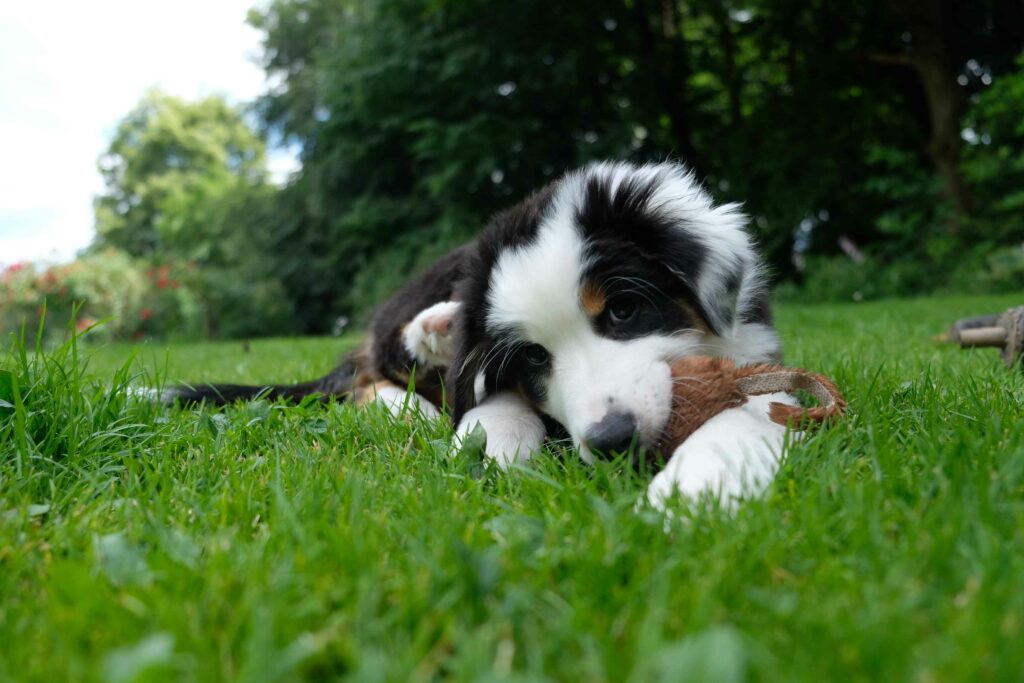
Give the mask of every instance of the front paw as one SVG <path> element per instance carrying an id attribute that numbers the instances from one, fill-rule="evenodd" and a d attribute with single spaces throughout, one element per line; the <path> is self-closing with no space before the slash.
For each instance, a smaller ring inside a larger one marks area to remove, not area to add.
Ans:
<path id="1" fill-rule="evenodd" d="M 666 468 L 657 474 L 647 487 L 646 495 L 648 503 L 657 509 L 664 510 L 672 498 L 677 496 L 684 500 L 697 501 L 701 499 L 713 500 L 726 509 L 734 509 L 744 493 L 750 493 L 750 489 L 744 487 L 744 481 L 740 473 L 718 466 L 711 462 L 718 459 L 712 454 L 696 455 L 688 461 L 685 455 L 677 453 L 672 460 L 679 466 Z"/>
<path id="2" fill-rule="evenodd" d="M 427 399 L 414 392 L 409 392 L 396 386 L 388 385 L 375 386 L 369 388 L 362 400 L 373 400 L 384 406 L 393 417 L 407 417 L 418 414 L 428 420 L 434 420 L 440 417 L 441 413 L 437 407 Z"/>
<path id="3" fill-rule="evenodd" d="M 445 301 L 433 305 L 420 312 L 403 330 L 403 344 L 419 368 L 445 367 L 450 363 L 454 349 L 454 342 L 452 333 L 454 317 L 461 306 L 461 302 Z"/>
<path id="4" fill-rule="evenodd" d="M 724 508 L 734 510 L 742 498 L 760 495 L 771 482 L 777 470 L 786 440 L 786 428 L 771 421 L 767 414 L 771 402 L 796 403 L 784 393 L 753 397 L 743 406 L 726 410 L 710 419 L 677 448 L 663 470 L 656 475 L 647 488 L 647 500 L 654 507 L 664 509 L 673 495 L 692 500 L 707 498 L 715 500 Z"/>
<path id="5" fill-rule="evenodd" d="M 485 455 L 503 469 L 515 463 L 522 464 L 528 461 L 534 452 L 542 446 L 545 434 L 545 428 L 541 420 L 534 411 L 513 396 L 499 394 L 489 398 L 480 405 L 467 412 L 457 428 L 457 434 L 460 441 L 465 439 L 479 424 L 486 433 Z"/>

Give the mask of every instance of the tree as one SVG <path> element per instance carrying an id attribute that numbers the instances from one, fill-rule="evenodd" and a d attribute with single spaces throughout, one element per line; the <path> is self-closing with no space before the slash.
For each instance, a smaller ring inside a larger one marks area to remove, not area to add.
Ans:
<path id="1" fill-rule="evenodd" d="M 306 217 L 300 231 L 283 232 L 279 254 L 292 253 L 297 242 L 312 248 L 302 270 L 286 280 L 295 296 L 333 309 L 363 310 L 397 284 L 399 277 L 453 245 L 474 236 L 490 214 L 529 193 L 563 171 L 599 157 L 652 158 L 675 150 L 693 161 L 689 99 L 676 96 L 680 73 L 674 66 L 656 74 L 649 67 L 677 48 L 657 6 L 634 8 L 615 0 L 564 5 L 532 0 L 514 3 L 461 0 L 439 3 L 422 0 L 346 3 L 330 0 L 278 0 L 250 18 L 264 33 L 264 67 L 282 85 L 262 99 L 259 108 L 270 131 L 302 146 L 303 170 L 295 184 L 302 200 L 290 199 L 290 210 L 301 204 Z M 660 37 L 654 55 L 646 48 L 647 32 L 636 28 L 647 24 Z M 325 300 L 324 281 L 342 296 Z M 665 101 L 673 104 L 668 116 L 662 114 Z"/>
<path id="2" fill-rule="evenodd" d="M 209 97 L 193 103 L 153 90 L 121 122 L 106 153 L 99 159 L 99 168 L 107 188 L 95 202 L 97 246 L 113 245 L 136 257 L 173 256 L 207 261 L 218 259 L 218 244 L 232 228 L 226 220 L 231 204 L 237 204 L 239 195 L 262 188 L 266 183 L 264 142 L 244 121 L 241 114 L 219 97 Z"/>
<path id="3" fill-rule="evenodd" d="M 942 182 L 942 193 L 953 209 L 947 223 L 948 232 L 958 231 L 961 218 L 970 213 L 974 203 L 970 189 L 961 167 L 961 121 L 967 108 L 969 79 L 964 65 L 996 62 L 995 69 L 1008 68 L 1007 57 L 1012 58 L 1017 52 L 1004 49 L 1011 46 L 1019 50 L 1024 37 L 1024 7 L 1019 3 L 984 3 L 967 7 L 950 0 L 901 0 L 890 5 L 890 10 L 900 30 L 898 40 L 893 31 L 881 50 L 870 53 L 869 57 L 876 62 L 910 69 L 916 78 L 924 100 L 925 113 L 921 118 L 922 128 L 927 131 L 926 153 Z"/>
<path id="4" fill-rule="evenodd" d="M 277 190 L 267 181 L 264 140 L 245 121 L 242 113 L 217 96 L 189 102 L 152 90 L 121 122 L 107 152 L 98 161 L 107 189 L 95 202 L 97 235 L 92 250 L 116 247 L 151 266 L 186 268 L 197 273 L 193 279 L 202 311 L 204 335 L 230 338 L 292 331 L 292 304 L 274 271 L 275 259 L 271 238 L 279 221 Z"/>
<path id="5" fill-rule="evenodd" d="M 840 4 L 819 0 L 592 0 L 493 2 L 486 0 L 274 0 L 249 18 L 263 34 L 263 64 L 275 86 L 256 106 L 268 132 L 299 145 L 304 165 L 292 184 L 280 193 L 274 252 L 290 298 L 300 303 L 308 330 L 324 329 L 338 312 L 364 311 L 415 268 L 478 230 L 488 215 L 539 187 L 562 171 L 596 158 L 661 159 L 670 155 L 690 163 L 719 199 L 744 201 L 760 241 L 780 278 L 794 275 L 794 249 L 830 256 L 851 242 L 880 258 L 927 259 L 957 251 L 959 215 L 973 210 L 959 159 L 962 105 L 991 82 L 1013 68 L 1013 58 L 1024 46 L 1021 6 L 985 0 L 966 9 L 944 0 L 915 3 L 862 0 Z M 940 75 L 926 83 L 921 69 L 908 69 L 909 60 L 930 60 Z"/>

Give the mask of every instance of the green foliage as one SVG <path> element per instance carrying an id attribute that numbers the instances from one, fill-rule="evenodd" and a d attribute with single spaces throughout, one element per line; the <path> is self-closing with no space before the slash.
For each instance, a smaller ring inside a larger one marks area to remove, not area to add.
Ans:
<path id="1" fill-rule="evenodd" d="M 130 396 L 126 385 L 162 378 L 287 381 L 327 368 L 351 340 L 267 340 L 241 355 L 237 343 L 143 346 L 134 357 L 129 346 L 34 353 L 19 343 L 0 357 L 0 580 L 0 680 L 294 681 L 355 680 L 742 681 L 1015 680 L 1024 665 L 1021 648 L 1024 499 L 1024 375 L 1005 370 L 992 351 L 933 346 L 929 337 L 959 316 L 1002 310 L 1018 299 L 987 297 L 781 308 L 778 316 L 790 363 L 834 376 L 852 405 L 848 419 L 794 447 L 765 499 L 745 502 L 734 516 L 708 504 L 678 505 L 674 522 L 635 505 L 647 481 L 619 462 L 587 467 L 559 449 L 507 473 L 480 464 L 477 453 L 456 449 L 444 424 L 390 419 L 383 411 L 312 402 L 292 408 L 260 401 L 216 411 L 168 409 Z"/>
<path id="2" fill-rule="evenodd" d="M 208 269 L 202 272 L 201 290 L 206 326 L 202 335 L 192 335 L 191 337 L 232 339 L 266 335 L 275 332 L 285 334 L 291 333 L 292 315 L 293 310 L 282 285 L 270 276 L 251 279 L 243 268 L 231 269 Z"/>
<path id="3" fill-rule="evenodd" d="M 113 249 L 106 249 L 82 257 L 72 264 L 53 266 L 41 271 L 29 264 L 17 264 L 0 273 L 0 332 L 17 332 L 24 325 L 30 330 L 38 328 L 45 313 L 51 324 L 46 328 L 49 335 L 62 335 L 65 326 L 77 311 L 77 328 L 82 332 L 101 321 L 107 321 L 93 332 L 94 336 L 110 339 L 128 339 L 140 330 L 149 284 L 144 271 L 124 253 Z"/>
<path id="4" fill-rule="evenodd" d="M 980 286 L 975 291 L 1002 292 L 1020 292 L 1024 278 L 1024 244 L 1011 247 L 1007 247 L 995 250 L 987 255 L 985 267 L 982 276 Z"/>
<path id="5" fill-rule="evenodd" d="M 1020 114 L 1024 105 L 1024 52 L 1016 61 L 1016 70 L 1001 77 L 979 95 L 965 117 L 965 128 L 969 133 L 969 144 L 965 146 L 963 168 L 977 200 L 977 210 L 972 235 L 985 246 L 992 247 L 1012 241 L 1019 243 L 1024 242 L 1024 121 Z"/>
<path id="6" fill-rule="evenodd" d="M 103 341 L 148 338 L 174 339 L 231 338 L 266 334 L 267 330 L 288 330 L 291 309 L 281 286 L 271 279 L 248 279 L 243 268 L 200 268 L 195 261 L 168 261 L 155 265 L 110 247 L 87 253 L 69 264 L 52 266 L 41 270 L 29 264 L 15 264 L 0 273 L 0 333 L 37 328 L 42 320 L 45 305 L 46 316 L 52 323 L 45 328 L 47 340 L 63 339 L 65 323 L 75 314 L 77 329 L 90 340 Z"/>
<path id="7" fill-rule="evenodd" d="M 865 160 L 872 170 L 872 175 L 865 181 L 865 191 L 883 200 L 886 206 L 876 217 L 876 230 L 887 238 L 876 246 L 888 254 L 921 250 L 928 243 L 942 236 L 943 219 L 947 217 L 945 211 L 949 208 L 936 201 L 939 189 L 939 181 L 920 165 L 920 159 L 912 151 L 879 145 L 870 149 Z"/>
<path id="8" fill-rule="evenodd" d="M 294 216 L 277 230 L 275 251 L 287 287 L 301 302 L 307 325 L 322 327 L 330 321 L 329 311 L 364 310 L 409 275 L 406 267 L 424 263 L 411 251 L 438 253 L 473 236 L 493 211 L 521 198 L 563 170 L 597 156 L 614 155 L 628 148 L 633 136 L 628 99 L 639 91 L 637 85 L 612 98 L 595 89 L 594 83 L 636 79 L 624 74 L 610 23 L 632 21 L 620 2 L 600 2 L 587 12 L 551 11 L 544 3 L 496 4 L 473 0 L 439 5 L 418 0 L 360 3 L 346 12 L 343 3 L 318 0 L 304 3 L 275 2 L 251 19 L 265 34 L 265 67 L 283 86 L 261 100 L 261 111 L 272 130 L 303 145 L 303 176 L 286 193 L 283 215 Z M 369 262 L 381 263 L 383 254 L 399 255 L 400 263 L 369 271 Z M 594 31 L 598 39 L 573 42 L 565 37 Z M 292 273 L 296 260 L 304 265 Z"/>
<path id="9" fill-rule="evenodd" d="M 15 263 L 0 272 L 0 332 L 8 332 L 20 329 L 22 322 L 28 319 L 37 322 L 42 315 L 40 289 L 40 284 L 36 270 L 31 263 Z"/>
<path id="10" fill-rule="evenodd" d="M 0 330 L 18 330 L 24 321 L 30 328 L 37 327 L 46 300 L 51 319 L 66 321 L 74 306 L 80 306 L 79 323 L 83 330 L 99 320 L 108 321 L 89 336 L 111 340 L 147 336 L 164 338 L 237 337 L 288 331 L 293 324 L 293 303 L 273 270 L 273 244 L 267 241 L 277 217 L 277 190 L 266 182 L 264 142 L 244 121 L 241 113 L 216 96 L 190 103 L 152 90 L 120 124 L 108 150 L 99 163 L 107 188 L 96 201 L 97 242 L 72 264 L 40 269 L 21 263 L 0 274 Z M 59 336 L 61 327 L 49 326 L 49 335 Z"/>
<path id="11" fill-rule="evenodd" d="M 1018 245 L 987 250 L 978 250 L 967 258 L 962 259 L 955 270 L 950 287 L 952 291 L 967 292 L 979 292 L 1020 293 L 1024 279 L 1024 243 Z"/>
<path id="12" fill-rule="evenodd" d="M 1017 59 L 1017 70 L 1003 75 L 974 99 L 964 118 L 966 144 L 962 164 L 976 206 L 971 215 L 962 218 L 959 233 L 949 233 L 950 205 L 935 201 L 939 181 L 920 165 L 918 157 L 908 150 L 882 146 L 871 147 L 867 159 L 873 171 L 864 189 L 883 200 L 886 208 L 876 216 L 876 229 L 885 239 L 869 245 L 868 258 L 859 264 L 843 256 L 808 258 L 806 278 L 799 293 L 787 286 L 783 296 L 819 301 L 880 298 L 938 292 L 1020 292 L 1024 281 L 1024 223 L 1021 218 L 1024 196 L 1019 188 L 1024 184 L 1024 126 L 1018 113 L 1024 108 L 1024 55 Z"/>
<path id="13" fill-rule="evenodd" d="M 786 302 L 868 301 L 893 297 L 908 297 L 931 293 L 955 294 L 1016 293 L 1019 297 L 1024 281 L 1024 244 L 994 249 L 983 248 L 961 249 L 931 257 L 912 252 L 909 257 L 899 258 L 894 255 L 871 254 L 858 263 L 845 256 L 813 256 L 808 259 L 805 278 L 801 284 L 785 283 L 777 287 L 776 296 Z"/>
<path id="14" fill-rule="evenodd" d="M 813 256 L 807 259 L 805 280 L 798 286 L 790 283 L 779 286 L 776 296 L 785 301 L 817 302 L 842 301 L 864 301 L 896 296 L 911 296 L 939 288 L 944 282 L 941 270 L 915 259 L 884 259 L 880 256 L 868 256 L 858 263 L 845 256 Z"/>
<path id="15" fill-rule="evenodd" d="M 98 161 L 106 189 L 96 201 L 96 224 L 99 245 L 113 245 L 136 257 L 175 255 L 187 259 L 209 259 L 230 226 L 225 220 L 230 195 L 261 185 L 265 179 L 265 144 L 244 122 L 240 114 L 218 96 L 192 103 L 152 90 L 120 124 L 106 153 Z"/>

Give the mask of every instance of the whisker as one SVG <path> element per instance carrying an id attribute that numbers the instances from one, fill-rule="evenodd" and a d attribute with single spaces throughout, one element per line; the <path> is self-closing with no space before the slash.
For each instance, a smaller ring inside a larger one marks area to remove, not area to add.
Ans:
<path id="1" fill-rule="evenodd" d="M 523 340 L 520 341 L 510 346 L 499 365 L 498 374 L 501 375 L 508 362 L 517 350 L 527 343 Z"/>
<path id="2" fill-rule="evenodd" d="M 481 363 L 481 372 L 485 372 L 490 365 L 505 348 L 512 344 L 519 343 L 515 339 L 507 337 L 502 337 L 489 351 Z"/>

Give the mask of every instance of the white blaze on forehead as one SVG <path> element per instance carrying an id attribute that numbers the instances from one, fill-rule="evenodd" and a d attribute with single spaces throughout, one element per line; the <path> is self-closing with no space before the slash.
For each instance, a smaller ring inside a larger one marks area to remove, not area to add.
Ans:
<path id="1" fill-rule="evenodd" d="M 572 211 L 559 208 L 542 221 L 534 241 L 522 247 L 507 251 L 499 258 L 491 274 L 489 292 L 488 326 L 493 329 L 518 327 L 530 341 L 543 344 L 551 344 L 555 335 L 559 336 L 575 323 L 590 326 L 580 304 L 579 289 L 585 261 L 583 240 L 575 225 Z"/>

